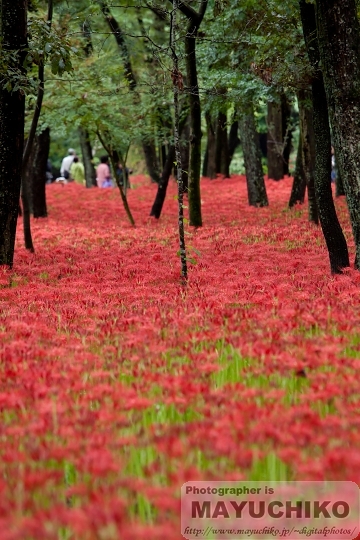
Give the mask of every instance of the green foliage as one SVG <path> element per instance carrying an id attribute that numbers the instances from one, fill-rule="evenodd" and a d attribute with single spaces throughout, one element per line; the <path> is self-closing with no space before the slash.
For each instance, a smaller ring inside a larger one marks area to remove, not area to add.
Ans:
<path id="1" fill-rule="evenodd" d="M 135 92 L 130 89 L 124 70 L 124 58 L 105 20 L 98 0 L 80 0 L 74 4 L 59 0 L 55 4 L 55 24 L 50 36 L 44 21 L 36 14 L 30 18 L 31 43 L 27 60 L 29 65 L 36 65 L 43 54 L 47 61 L 46 86 L 42 124 L 51 126 L 53 136 L 67 138 L 81 126 L 90 131 L 96 148 L 96 132 L 106 135 L 107 142 L 121 153 L 125 153 L 129 147 L 140 147 L 143 141 L 155 141 L 157 145 L 168 144 L 172 141 L 172 102 L 171 59 L 168 44 L 171 3 L 149 0 L 146 8 L 142 2 L 119 1 L 109 7 L 121 28 L 137 83 Z M 305 52 L 297 0 L 282 1 L 278 0 L 209 0 L 209 4 L 197 38 L 198 70 L 202 108 L 215 114 L 220 110 L 232 118 L 251 103 L 256 107 L 259 131 L 266 131 L 265 107 L 269 98 L 284 90 L 292 92 L 308 84 L 311 73 Z M 181 73 L 185 73 L 184 39 L 187 25 L 184 15 L 180 15 L 180 32 L 177 46 Z M 184 79 L 184 100 L 191 90 Z M 196 9 L 198 3 L 189 1 L 189 5 Z M 90 42 L 92 52 L 85 51 Z M 89 28 L 87 36 L 84 27 Z"/>

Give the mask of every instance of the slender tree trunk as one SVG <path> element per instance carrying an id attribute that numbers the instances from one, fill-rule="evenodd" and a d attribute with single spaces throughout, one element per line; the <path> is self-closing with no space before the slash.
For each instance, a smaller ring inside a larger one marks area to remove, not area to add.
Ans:
<path id="1" fill-rule="evenodd" d="M 155 183 L 159 183 L 160 179 L 159 172 L 158 173 L 159 168 L 158 159 L 157 159 L 155 143 L 152 141 L 146 141 L 148 142 L 143 141 L 142 144 L 143 151 L 144 153 L 147 170 L 151 179 Z"/>
<path id="2" fill-rule="evenodd" d="M 31 211 L 31 189 L 27 180 L 28 178 L 27 171 L 38 124 L 40 116 L 44 94 L 44 58 L 42 54 L 39 61 L 38 76 L 38 90 L 34 113 L 24 152 L 22 164 L 22 187 L 21 194 L 23 209 L 23 224 L 25 247 L 27 249 L 31 252 L 35 252 L 32 238 L 30 217 Z M 52 24 L 53 10 L 53 0 L 48 0 L 48 10 L 47 23 L 50 28 Z"/>
<path id="3" fill-rule="evenodd" d="M 291 208 L 297 204 L 303 204 L 305 199 L 306 186 L 306 182 L 304 169 L 303 162 L 303 152 L 301 132 L 300 131 L 299 137 L 297 153 L 293 183 L 289 203 L 289 207 Z"/>
<path id="4" fill-rule="evenodd" d="M 201 139 L 202 135 L 201 128 L 201 108 L 197 76 L 196 55 L 196 38 L 198 26 L 190 22 L 185 39 L 185 47 L 187 78 L 189 86 L 190 120 L 190 160 L 188 188 L 189 211 L 190 225 L 198 227 L 202 225 L 201 203 L 200 184 L 201 152 Z"/>
<path id="5" fill-rule="evenodd" d="M 240 138 L 239 140 L 238 134 L 239 122 L 236 120 L 234 120 L 231 125 L 229 133 L 228 147 L 229 159 L 229 168 L 235 152 L 240 143 Z"/>
<path id="6" fill-rule="evenodd" d="M 292 146 L 292 142 L 293 130 L 291 126 L 291 105 L 287 96 L 284 91 L 281 94 L 281 108 L 282 124 L 283 156 L 283 167 L 284 175 L 289 175 L 289 162 Z"/>
<path id="7" fill-rule="evenodd" d="M 111 13 L 106 0 L 98 0 L 101 9 L 105 19 L 110 29 L 114 36 L 118 46 L 123 63 L 125 77 L 128 82 L 130 90 L 134 93 L 136 103 L 140 102 L 140 98 L 137 91 L 137 83 L 131 62 L 128 48 L 124 38 L 124 35 L 117 21 Z M 143 140 L 142 145 L 148 172 L 153 182 L 159 183 L 160 179 L 159 171 L 159 167 L 155 144 L 153 141 Z"/>
<path id="8" fill-rule="evenodd" d="M 110 158 L 111 165 L 113 170 L 113 177 L 119 190 L 121 198 L 125 211 L 130 222 L 132 226 L 135 226 L 135 221 L 133 217 L 125 194 L 120 182 L 119 178 L 117 174 L 117 164 L 119 161 L 119 154 L 112 148 L 111 143 L 108 144 L 102 134 L 97 130 L 97 135 L 105 151 L 106 151 Z M 126 178 L 125 173 L 123 177 L 126 183 Z"/>
<path id="9" fill-rule="evenodd" d="M 179 79 L 173 78 L 174 113 L 174 114 L 174 144 L 177 167 L 178 197 L 178 220 L 179 242 L 179 246 L 181 266 L 181 273 L 183 285 L 186 285 L 188 277 L 187 262 L 187 257 L 185 241 L 184 220 L 183 195 L 184 189 L 182 183 L 182 171 L 179 128 L 180 120 L 179 93 L 183 87 Z M 173 0 L 173 11 L 171 17 L 170 40 L 173 64 L 173 73 L 175 74 L 179 73 L 179 66 L 178 57 L 176 53 L 177 14 L 177 12 L 179 5 L 179 0 Z"/>
<path id="10" fill-rule="evenodd" d="M 0 221 L 0 265 L 7 265 L 12 267 L 13 263 L 16 229 L 19 206 L 22 158 L 24 143 L 24 129 L 25 97 L 20 90 L 8 92 L 2 84 L 0 88 Z M 16 70 L 21 70 L 27 45 L 27 1 L 2 0 L 0 8 L 1 48 L 9 53 L 13 53 L 13 59 L 10 67 Z"/>
<path id="11" fill-rule="evenodd" d="M 49 154 L 50 144 L 50 129 L 46 128 L 38 137 L 36 135 L 34 159 L 32 163 L 31 185 L 32 189 L 32 206 L 34 218 L 40 218 L 47 217 L 46 192 L 46 167 Z"/>
<path id="12" fill-rule="evenodd" d="M 247 112 L 241 116 L 240 121 L 241 138 L 242 142 L 245 166 L 249 205 L 259 207 L 266 206 L 268 205 L 268 201 L 264 179 L 261 159 L 261 155 L 258 142 L 258 136 L 256 128 L 253 110 L 251 106 Z"/>
<path id="13" fill-rule="evenodd" d="M 201 0 L 200 4 L 199 13 L 183 2 L 179 3 L 178 8 L 182 11 L 189 21 L 185 38 L 186 71 L 187 75 L 186 78 L 189 89 L 190 119 L 190 157 L 189 180 L 188 194 L 189 208 L 189 217 L 190 225 L 198 227 L 202 225 L 200 185 L 201 155 L 201 139 L 202 135 L 201 126 L 201 108 L 198 82 L 196 56 L 196 42 L 198 30 L 203 18 L 208 4 L 208 0 Z M 181 74 L 180 73 L 173 73 L 173 79 L 178 81 Z"/>
<path id="14" fill-rule="evenodd" d="M 151 210 L 150 215 L 158 219 L 160 218 L 164 202 L 166 197 L 167 189 L 169 181 L 173 167 L 174 162 L 176 159 L 175 149 L 175 145 L 173 143 L 169 148 L 168 154 L 164 166 L 158 187 L 155 199 Z M 185 126 L 188 122 L 188 115 L 183 113 L 180 117 L 178 131 L 179 138 L 180 137 Z"/>
<path id="15" fill-rule="evenodd" d="M 229 153 L 228 146 L 227 123 L 227 119 L 226 114 L 221 111 L 218 114 L 216 134 L 216 173 L 221 174 L 226 178 L 230 178 L 229 169 Z"/>
<path id="16" fill-rule="evenodd" d="M 281 102 L 269 101 L 268 104 L 268 110 L 267 123 L 268 127 L 267 146 L 267 153 L 268 175 L 268 179 L 278 180 L 282 179 L 284 175 L 283 143 L 283 126 L 281 110 Z"/>
<path id="17" fill-rule="evenodd" d="M 205 116 L 207 127 L 207 140 L 206 153 L 204 161 L 203 172 L 203 176 L 207 177 L 211 179 L 216 178 L 216 138 L 214 125 L 210 111 L 206 111 Z"/>
<path id="18" fill-rule="evenodd" d="M 310 91 L 302 90 L 298 92 L 300 124 L 300 130 L 302 142 L 303 157 L 302 155 L 305 176 L 308 193 L 309 221 L 317 224 L 319 223 L 315 191 L 314 177 L 315 171 L 315 139 L 313 123 L 313 110 Z"/>
<path id="19" fill-rule="evenodd" d="M 94 165 L 92 161 L 93 158 L 89 132 L 85 128 L 79 127 L 80 143 L 83 161 L 85 171 L 86 187 L 89 188 L 97 186 L 96 177 L 96 173 Z"/>
<path id="20" fill-rule="evenodd" d="M 334 147 L 344 185 L 356 249 L 355 267 L 360 270 L 360 115 L 359 111 L 360 95 L 360 28 L 355 0 L 316 0 L 317 29 L 321 63 L 334 140 Z"/>
<path id="21" fill-rule="evenodd" d="M 182 131 L 181 140 L 181 152 L 182 174 L 182 185 L 184 190 L 184 194 L 188 192 L 188 183 L 190 163 L 190 141 L 189 143 L 190 135 L 190 126 L 188 121 L 187 121 Z"/>
<path id="22" fill-rule="evenodd" d="M 299 2 L 304 35 L 310 62 L 316 74 L 312 81 L 313 122 L 315 143 L 315 190 L 320 221 L 329 254 L 331 273 L 342 273 L 342 269 L 350 265 L 347 244 L 336 214 L 331 187 L 331 139 L 326 96 L 322 73 L 319 68 L 320 62 L 320 56 L 317 37 L 315 9 L 313 4 L 309 4 L 304 0 Z"/>

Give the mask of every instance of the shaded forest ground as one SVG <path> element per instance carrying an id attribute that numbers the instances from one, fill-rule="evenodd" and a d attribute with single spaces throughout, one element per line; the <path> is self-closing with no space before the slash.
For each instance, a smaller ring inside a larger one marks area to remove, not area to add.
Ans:
<path id="1" fill-rule="evenodd" d="M 328 258 L 320 229 L 308 223 L 306 207 L 287 210 L 291 179 L 266 183 L 271 207 L 262 209 L 248 208 L 244 177 L 235 176 L 230 180 L 202 181 L 204 228 L 187 231 L 187 243 L 195 263 L 190 266 L 190 280 L 187 290 L 180 288 L 175 187 L 172 183 L 160 222 L 147 218 L 156 188 L 137 176 L 128 197 L 138 226 L 134 230 L 128 225 L 117 190 L 88 190 L 76 185 L 48 185 L 49 218 L 33 222 L 36 255 L 26 253 L 18 239 L 14 271 L 1 270 L 0 359 L 0 539 L 134 539 L 181 539 L 179 489 L 186 480 L 243 479 L 263 480 L 302 479 L 360 480 L 360 396 L 356 374 L 360 349 L 360 335 L 358 331 L 360 275 L 353 270 L 335 277 L 330 276 Z M 345 201 L 336 201 L 350 243 L 351 238 Z"/>

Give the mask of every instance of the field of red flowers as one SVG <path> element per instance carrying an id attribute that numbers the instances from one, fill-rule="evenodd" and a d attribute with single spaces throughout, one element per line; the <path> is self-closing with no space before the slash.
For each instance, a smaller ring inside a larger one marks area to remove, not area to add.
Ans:
<path id="1" fill-rule="evenodd" d="M 330 276 L 328 257 L 320 229 L 307 222 L 307 208 L 286 209 L 292 180 L 266 183 L 271 206 L 262 209 L 248 208 L 244 177 L 234 176 L 231 180 L 202 181 L 204 227 L 195 231 L 187 227 L 186 239 L 192 261 L 187 289 L 180 285 L 175 188 L 172 184 L 160 222 L 148 217 L 156 189 L 141 177 L 134 177 L 135 188 L 128 195 L 137 226 L 130 228 L 116 190 L 87 190 L 77 185 L 48 185 L 49 218 L 33 221 L 36 254 L 25 253 L 19 233 L 14 269 L 1 271 L 0 280 L 0 540 L 141 540 L 175 540 L 180 537 L 180 485 L 189 480 L 286 480 L 360 480 L 360 397 L 356 369 L 360 358 L 359 305 L 360 274 L 351 269 L 342 276 Z M 345 200 L 336 202 L 353 253 Z"/>

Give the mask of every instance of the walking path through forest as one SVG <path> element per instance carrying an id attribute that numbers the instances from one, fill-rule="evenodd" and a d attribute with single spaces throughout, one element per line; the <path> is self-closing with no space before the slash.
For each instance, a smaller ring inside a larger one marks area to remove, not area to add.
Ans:
<path id="1" fill-rule="evenodd" d="M 49 218 L 33 222 L 36 255 L 25 252 L 18 238 L 13 272 L 1 269 L 0 368 L 0 540 L 47 539 L 181 539 L 179 521 L 179 489 L 186 480 L 297 479 L 360 480 L 359 392 L 356 371 L 360 354 L 359 299 L 360 274 L 352 270 L 332 278 L 321 230 L 307 222 L 307 208 L 286 209 L 292 181 L 267 182 L 270 208 L 248 208 L 245 179 L 235 176 L 230 180 L 202 181 L 204 228 L 187 231 L 187 245 L 196 264 L 189 266 L 190 281 L 186 290 L 180 286 L 175 188 L 172 184 L 160 222 L 148 218 L 155 187 L 136 176 L 128 198 L 138 227 L 128 225 L 117 190 L 87 190 L 77 185 L 48 185 Z M 353 246 L 344 199 L 337 202 L 350 246 Z"/>

